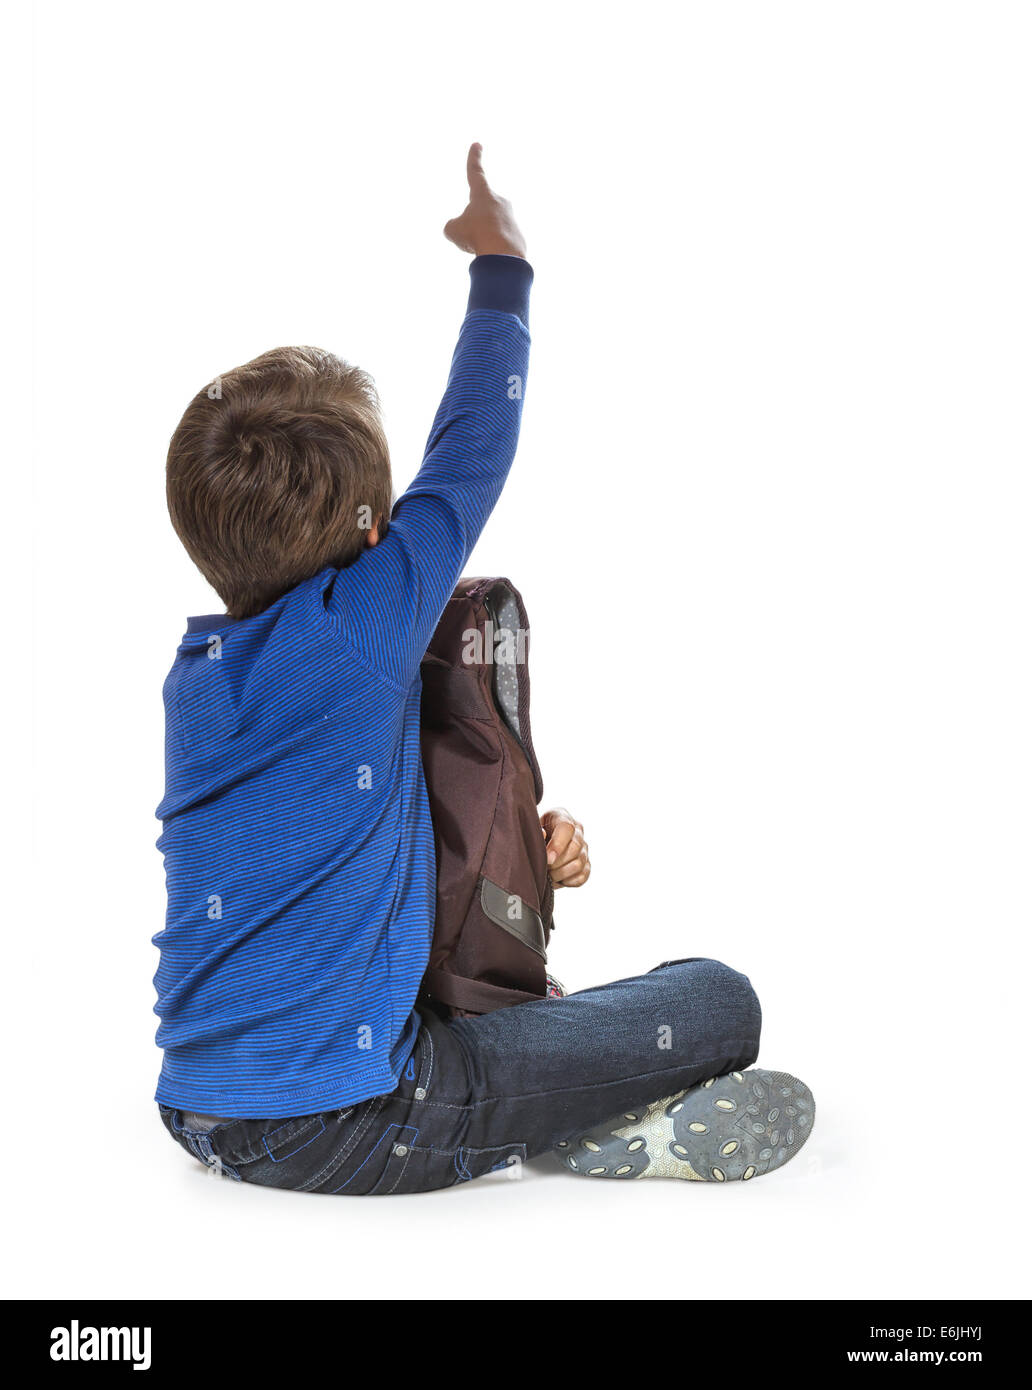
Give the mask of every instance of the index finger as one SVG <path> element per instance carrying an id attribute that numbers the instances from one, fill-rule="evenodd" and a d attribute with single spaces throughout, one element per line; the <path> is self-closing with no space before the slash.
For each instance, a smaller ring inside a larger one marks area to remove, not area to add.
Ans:
<path id="1" fill-rule="evenodd" d="M 482 167 L 482 146 L 478 143 L 473 143 L 469 150 L 467 158 L 467 179 L 471 192 L 487 192 L 489 187 Z"/>

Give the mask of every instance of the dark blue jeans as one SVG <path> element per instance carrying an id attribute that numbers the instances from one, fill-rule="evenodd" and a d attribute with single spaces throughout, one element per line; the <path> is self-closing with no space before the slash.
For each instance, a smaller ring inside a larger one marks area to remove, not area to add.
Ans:
<path id="1" fill-rule="evenodd" d="M 438 1189 L 519 1163 L 549 1150 L 554 1144 L 630 1108 L 643 1106 L 717 1075 L 749 1066 L 757 1058 L 761 1016 L 759 1004 L 748 978 L 713 960 L 696 959 L 666 963 L 648 974 L 575 993 L 500 1010 L 481 1017 L 446 1021 L 426 1009 L 414 1051 L 397 1090 L 340 1110 L 282 1120 L 238 1119 L 192 1129 L 180 1111 L 161 1106 L 165 1128 L 194 1156 L 230 1178 L 273 1187 L 332 1194 L 402 1194 Z"/>

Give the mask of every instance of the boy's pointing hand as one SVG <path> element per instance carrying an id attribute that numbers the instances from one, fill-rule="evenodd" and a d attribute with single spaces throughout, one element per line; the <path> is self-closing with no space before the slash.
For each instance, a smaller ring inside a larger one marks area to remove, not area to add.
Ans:
<path id="1" fill-rule="evenodd" d="M 563 807 L 545 812 L 539 819 L 545 839 L 550 876 L 554 885 L 575 887 L 583 885 L 590 875 L 591 869 L 583 828 Z"/>
<path id="2" fill-rule="evenodd" d="M 462 214 L 445 224 L 444 235 L 462 250 L 473 255 L 500 254 L 526 258 L 526 244 L 513 215 L 510 203 L 493 192 L 487 182 L 481 162 L 482 146 L 475 142 L 470 148 L 467 159 L 467 176 L 469 187 L 469 201 Z"/>

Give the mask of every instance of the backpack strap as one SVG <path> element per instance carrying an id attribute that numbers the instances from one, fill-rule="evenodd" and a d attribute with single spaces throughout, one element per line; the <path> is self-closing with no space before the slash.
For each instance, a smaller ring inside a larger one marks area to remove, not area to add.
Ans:
<path id="1" fill-rule="evenodd" d="M 489 718 L 484 707 L 484 699 L 475 672 L 471 669 L 453 666 L 434 656 L 428 654 L 423 660 L 420 671 L 421 681 L 424 694 L 423 711 L 426 717 L 424 722 L 439 721 L 446 718 L 461 717 L 483 720 Z"/>
<path id="2" fill-rule="evenodd" d="M 520 990 L 502 987 L 456 975 L 436 968 L 429 968 L 424 975 L 423 987 L 435 999 L 454 1008 L 478 1014 L 487 1013 L 499 1008 L 525 1003 L 538 1001 L 544 996 Z"/>

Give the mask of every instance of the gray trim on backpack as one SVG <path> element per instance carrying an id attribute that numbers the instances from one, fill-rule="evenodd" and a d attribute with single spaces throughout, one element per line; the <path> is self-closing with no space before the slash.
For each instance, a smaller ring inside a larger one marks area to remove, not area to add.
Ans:
<path id="1" fill-rule="evenodd" d="M 541 915 L 515 894 L 510 894 L 486 877 L 482 877 L 480 898 L 483 911 L 488 918 L 546 960 L 545 934 Z M 514 918 L 511 914 L 515 904 L 518 904 L 518 915 Z"/>

